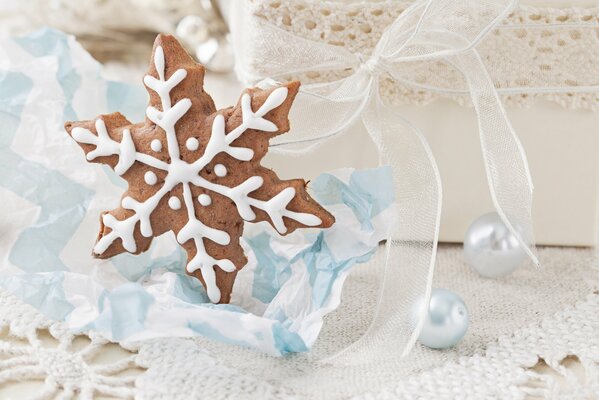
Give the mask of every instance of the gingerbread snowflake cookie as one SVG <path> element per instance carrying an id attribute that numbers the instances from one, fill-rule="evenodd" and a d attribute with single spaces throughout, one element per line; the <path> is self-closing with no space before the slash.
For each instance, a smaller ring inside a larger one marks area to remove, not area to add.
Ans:
<path id="1" fill-rule="evenodd" d="M 128 190 L 123 194 L 120 207 L 102 214 L 100 231 L 93 253 L 97 258 L 108 258 L 126 251 L 137 254 L 147 250 L 153 238 L 171 230 L 189 255 L 185 271 L 201 280 L 212 302 L 228 303 L 236 273 L 248 262 L 239 241 L 243 231 L 243 221 L 268 221 L 282 236 L 300 227 L 330 227 L 335 219 L 307 194 L 304 179 L 280 180 L 273 171 L 260 165 L 260 161 L 267 152 L 270 139 L 289 130 L 288 114 L 300 83 L 294 82 L 272 89 L 247 89 L 236 106 L 217 111 L 211 97 L 203 91 L 204 68 L 195 62 L 172 36 L 159 35 L 155 41 L 149 73 L 143 79 L 150 96 L 145 123 L 132 124 L 120 113 L 102 115 L 91 121 L 69 122 L 65 124 L 66 130 L 85 152 L 88 161 L 107 164 L 128 183 Z"/>

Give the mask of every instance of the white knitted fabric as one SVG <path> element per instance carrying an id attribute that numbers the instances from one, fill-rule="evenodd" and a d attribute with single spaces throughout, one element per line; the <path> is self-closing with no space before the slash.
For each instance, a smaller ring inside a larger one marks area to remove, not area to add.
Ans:
<path id="1" fill-rule="evenodd" d="M 599 71 L 599 8 L 542 8 L 520 5 L 518 9 L 503 22 L 501 26 L 486 37 L 478 49 L 505 103 L 510 106 L 530 106 L 540 96 L 570 108 L 599 110 L 599 94 L 597 90 Z M 370 54 L 383 32 L 412 1 L 378 1 L 252 0 L 251 17 L 264 20 L 300 37 L 342 46 L 355 53 Z M 440 93 L 430 88 L 442 88 L 447 92 L 463 89 L 465 85 L 462 77 L 446 63 L 432 63 L 424 62 L 406 66 L 414 71 L 417 87 L 387 80 L 381 84 L 381 93 L 393 103 L 426 104 L 440 97 L 452 98 L 461 104 L 469 104 L 469 94 Z M 298 78 L 303 82 L 333 81 L 352 72 L 344 71 L 313 72 L 288 78 Z M 550 88 L 575 88 L 571 93 L 558 93 Z M 589 86 L 595 86 L 594 92 L 582 90 Z"/>
<path id="2" fill-rule="evenodd" d="M 363 303 L 377 290 L 377 259 L 366 265 L 357 265 L 346 282 L 341 308 L 328 316 L 321 336 L 311 353 L 276 359 L 248 350 L 203 339 L 174 338 L 121 344 L 134 353 L 116 363 L 99 366 L 89 362 L 105 345 L 106 341 L 90 333 L 91 343 L 76 352 L 72 350 L 73 336 L 62 328 L 62 324 L 51 322 L 11 295 L 0 294 L 0 378 L 0 387 L 16 380 L 45 379 L 44 388 L 38 398 L 49 399 L 60 393 L 64 398 L 72 398 L 74 393 L 81 392 L 81 398 L 90 398 L 95 394 L 108 394 L 119 398 L 160 399 L 208 398 L 212 399 L 343 398 L 387 399 L 400 398 L 472 399 L 493 398 L 524 398 L 529 395 L 545 398 L 593 398 L 599 394 L 599 259 L 594 250 L 549 248 L 539 249 L 543 268 L 522 267 L 509 277 L 499 280 L 487 280 L 479 277 L 463 263 L 460 246 L 445 245 L 440 247 L 435 286 L 452 289 L 463 297 L 469 307 L 471 322 L 468 334 L 455 348 L 438 352 L 417 345 L 408 357 L 376 365 L 337 367 L 318 363 L 320 355 L 341 348 L 357 338 L 368 325 L 371 305 Z M 554 377 L 530 370 L 541 360 L 571 383 L 566 391 Z M 579 381 L 564 364 L 568 356 L 577 358 L 584 369 L 584 380 Z M 38 329 L 48 329 L 60 344 L 56 347 L 46 348 L 39 339 Z M 135 378 L 114 375 L 135 365 L 146 370 Z"/>

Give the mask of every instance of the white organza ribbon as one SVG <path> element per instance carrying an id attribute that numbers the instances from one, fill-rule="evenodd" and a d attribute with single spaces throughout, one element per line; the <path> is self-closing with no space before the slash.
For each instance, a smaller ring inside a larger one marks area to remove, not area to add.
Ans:
<path id="1" fill-rule="evenodd" d="M 419 334 L 423 320 L 422 315 L 410 318 L 415 301 L 429 298 L 436 255 L 442 199 L 441 181 L 435 161 L 427 143 L 419 130 L 382 102 L 378 84 L 385 79 L 413 83 L 419 64 L 440 62 L 447 63 L 462 73 L 478 118 L 481 146 L 492 199 L 498 213 L 526 250 L 533 262 L 537 265 L 531 221 L 532 183 L 524 150 L 508 120 L 494 85 L 476 49 L 477 44 L 513 10 L 517 0 L 419 0 L 406 10 L 387 28 L 370 56 L 353 54 L 342 47 L 304 39 L 274 26 L 237 3 L 233 6 L 231 23 L 237 60 L 237 71 L 241 79 L 247 82 L 256 82 L 266 78 L 275 80 L 308 72 L 349 71 L 346 78 L 332 82 L 303 85 L 291 111 L 293 140 L 273 142 L 271 151 L 292 154 L 308 152 L 361 119 L 368 133 L 378 148 L 381 165 L 393 166 L 397 208 L 397 223 L 387 239 L 382 284 L 376 313 L 369 329 L 362 338 L 327 361 L 350 360 L 359 351 L 362 361 L 366 355 L 375 360 L 385 356 L 391 348 L 405 354 L 410 350 Z"/>

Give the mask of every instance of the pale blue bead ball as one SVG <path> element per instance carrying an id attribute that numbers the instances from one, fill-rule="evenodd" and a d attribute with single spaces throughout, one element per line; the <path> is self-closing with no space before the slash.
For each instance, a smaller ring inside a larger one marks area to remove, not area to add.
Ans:
<path id="1" fill-rule="evenodd" d="M 464 241 L 464 256 L 465 262 L 478 272 L 482 276 L 488 278 L 497 278 L 505 276 L 511 273 L 526 261 L 527 255 L 519 241 L 509 230 L 497 213 L 491 213 L 481 216 L 472 223 L 467 231 Z"/>
<path id="2" fill-rule="evenodd" d="M 437 349 L 444 349 L 449 348 L 457 344 L 464 336 L 467 331 L 469 324 L 469 314 L 465 303 L 458 295 L 448 290 L 442 289 L 432 289 L 428 312 L 422 330 L 418 339 L 420 343 L 430 348 Z M 418 312 L 422 307 L 422 301 L 415 303 L 412 315 L 413 324 L 417 320 Z"/>

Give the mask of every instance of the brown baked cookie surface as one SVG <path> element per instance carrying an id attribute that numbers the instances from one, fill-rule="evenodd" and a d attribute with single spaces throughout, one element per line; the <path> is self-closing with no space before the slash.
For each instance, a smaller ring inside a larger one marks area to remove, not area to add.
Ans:
<path id="1" fill-rule="evenodd" d="M 236 106 L 217 111 L 212 99 L 203 89 L 204 67 L 194 61 L 172 36 L 159 35 L 155 42 L 149 71 L 144 80 L 150 99 L 145 122 L 133 124 L 119 113 L 104 115 L 89 121 L 66 122 L 65 129 L 84 151 L 88 161 L 107 164 L 129 184 L 121 199 L 121 207 L 101 214 L 99 235 L 93 253 L 96 258 L 108 258 L 124 252 L 138 254 L 148 249 L 153 238 L 171 230 L 188 255 L 186 272 L 202 281 L 211 302 L 228 304 L 237 272 L 246 264 L 247 260 L 239 241 L 243 231 L 243 221 L 268 221 L 282 236 L 302 227 L 331 227 L 335 218 L 309 196 L 304 179 L 280 180 L 274 172 L 259 164 L 268 149 L 270 139 L 289 130 L 288 114 L 299 87 L 298 81 L 269 89 L 252 88 L 245 91 Z"/>

